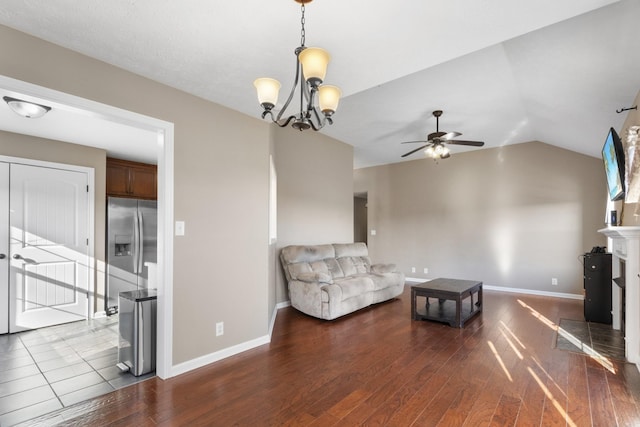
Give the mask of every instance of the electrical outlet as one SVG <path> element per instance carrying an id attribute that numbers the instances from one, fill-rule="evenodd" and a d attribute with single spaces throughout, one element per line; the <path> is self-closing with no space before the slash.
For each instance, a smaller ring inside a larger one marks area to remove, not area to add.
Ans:
<path id="1" fill-rule="evenodd" d="M 551 284 L 554 285 L 556 285 L 557 287 L 558 283 L 558 279 L 556 278 L 552 278 L 551 280 Z"/>
<path id="2" fill-rule="evenodd" d="M 428 274 L 428 268 L 424 268 L 423 272 L 425 273 L 423 274 Z"/>
<path id="3" fill-rule="evenodd" d="M 416 272 L 416 268 L 414 267 L 412 267 L 411 270 L 412 273 L 415 273 Z"/>
<path id="4" fill-rule="evenodd" d="M 219 322 L 217 323 L 216 324 L 216 336 L 220 336 L 224 334 L 224 324 L 223 322 Z"/>

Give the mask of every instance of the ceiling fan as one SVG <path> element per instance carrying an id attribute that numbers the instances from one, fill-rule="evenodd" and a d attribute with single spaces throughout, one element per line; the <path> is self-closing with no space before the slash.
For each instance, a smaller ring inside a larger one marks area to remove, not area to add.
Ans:
<path id="1" fill-rule="evenodd" d="M 427 135 L 427 140 L 408 141 L 402 142 L 403 144 L 408 143 L 423 143 L 424 145 L 418 148 L 408 152 L 400 157 L 406 157 L 425 148 L 426 148 L 425 153 L 436 160 L 438 158 L 443 159 L 450 157 L 450 151 L 446 144 L 458 145 L 462 145 L 480 147 L 484 145 L 484 142 L 479 141 L 457 140 L 451 139 L 463 135 L 458 132 L 445 132 L 439 131 L 439 117 L 443 114 L 443 110 L 437 110 L 432 113 L 436 118 L 436 131 Z"/>

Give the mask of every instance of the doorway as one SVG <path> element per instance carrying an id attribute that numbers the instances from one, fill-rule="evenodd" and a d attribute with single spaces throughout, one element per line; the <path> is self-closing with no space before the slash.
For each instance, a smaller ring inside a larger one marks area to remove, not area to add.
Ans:
<path id="1" fill-rule="evenodd" d="M 157 353 L 156 374 L 164 379 L 172 376 L 173 313 L 172 308 L 173 292 L 173 192 L 174 124 L 169 122 L 118 108 L 0 75 L 0 87 L 17 96 L 24 96 L 34 102 L 40 102 L 67 111 L 78 113 L 82 121 L 83 117 L 103 120 L 154 132 L 157 139 L 153 149 L 157 152 L 158 174 L 158 257 L 157 282 L 158 286 Z M 101 260 L 93 260 L 99 269 L 103 267 Z"/>
<path id="2" fill-rule="evenodd" d="M 0 158 L 0 196 L 2 200 L 0 218 L 1 283 L 6 283 L 0 290 L 0 333 L 13 333 L 87 319 L 89 311 L 88 293 L 92 283 L 92 269 L 89 262 L 93 245 L 92 233 L 93 221 L 91 217 L 93 199 L 88 196 L 93 183 L 92 171 L 87 168 L 27 161 L 12 161 L 8 158 Z"/>
<path id="3" fill-rule="evenodd" d="M 368 193 L 366 192 L 354 193 L 354 242 L 361 242 L 368 243 L 367 239 L 368 233 L 367 234 L 368 226 Z"/>

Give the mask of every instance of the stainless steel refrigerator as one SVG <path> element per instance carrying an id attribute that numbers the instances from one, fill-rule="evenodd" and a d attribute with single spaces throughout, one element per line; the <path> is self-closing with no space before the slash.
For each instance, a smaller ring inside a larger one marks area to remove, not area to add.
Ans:
<path id="1" fill-rule="evenodd" d="M 145 200 L 109 197 L 107 201 L 107 285 L 106 311 L 108 315 L 118 313 L 119 293 L 151 288 L 156 288 L 156 284 L 150 280 L 150 270 L 154 269 L 157 261 L 157 202 L 152 200 Z"/>

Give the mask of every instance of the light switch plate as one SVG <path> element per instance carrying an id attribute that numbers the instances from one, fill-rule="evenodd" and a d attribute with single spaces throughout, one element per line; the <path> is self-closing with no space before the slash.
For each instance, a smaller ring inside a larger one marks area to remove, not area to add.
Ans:
<path id="1" fill-rule="evenodd" d="M 175 226 L 175 235 L 178 236 L 184 236 L 185 234 L 185 222 L 183 221 L 176 221 Z"/>

